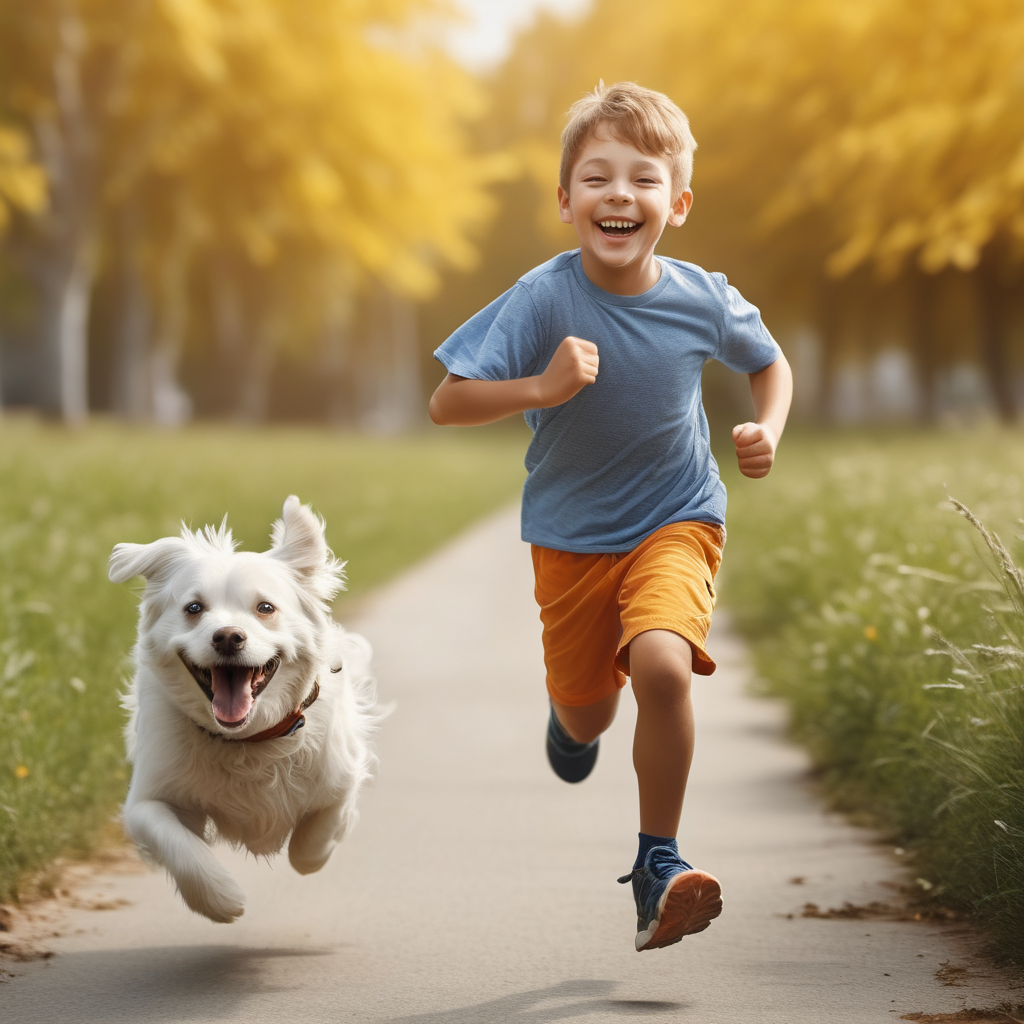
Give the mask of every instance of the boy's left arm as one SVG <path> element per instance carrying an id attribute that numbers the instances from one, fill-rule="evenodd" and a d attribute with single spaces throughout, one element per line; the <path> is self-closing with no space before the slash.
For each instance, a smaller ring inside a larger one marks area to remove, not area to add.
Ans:
<path id="1" fill-rule="evenodd" d="M 793 387 L 792 374 L 787 360 L 781 353 L 776 360 L 763 370 L 748 375 L 754 408 L 754 421 L 736 425 L 732 431 L 740 472 L 751 478 L 762 478 L 768 474 L 772 466 L 777 445 L 783 431 L 791 403 Z"/>

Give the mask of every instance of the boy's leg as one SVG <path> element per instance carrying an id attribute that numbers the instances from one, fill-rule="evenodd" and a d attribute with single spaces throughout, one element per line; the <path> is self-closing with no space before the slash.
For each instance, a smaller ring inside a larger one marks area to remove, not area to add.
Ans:
<path id="1" fill-rule="evenodd" d="M 594 704 L 582 706 L 565 705 L 557 702 L 552 699 L 551 703 L 560 724 L 567 734 L 578 743 L 590 743 L 608 729 L 615 716 L 621 690 L 616 692 Z"/>
<path id="2" fill-rule="evenodd" d="M 676 633 L 656 628 L 639 634 L 631 641 L 629 651 L 630 674 L 638 709 L 633 751 L 633 759 L 638 781 L 640 809 L 640 832 L 653 836 L 673 837 L 677 834 L 694 745 L 694 723 L 691 696 L 692 653 L 689 642 Z"/>
<path id="3" fill-rule="evenodd" d="M 567 705 L 556 701 L 549 695 L 551 706 L 546 747 L 549 762 L 556 775 L 564 781 L 572 783 L 581 782 L 589 776 L 596 763 L 599 745 L 598 738 L 613 720 L 618 703 L 619 691 L 588 705 Z"/>
<path id="4" fill-rule="evenodd" d="M 628 645 L 631 678 L 638 709 L 633 755 L 640 796 L 641 850 L 632 872 L 618 880 L 632 883 L 638 916 L 637 951 L 670 945 L 687 935 L 702 931 L 721 911 L 721 888 L 716 878 L 693 868 L 679 857 L 676 838 L 694 746 L 694 723 L 690 691 L 692 652 L 689 642 L 671 630 L 655 629 L 639 633 Z"/>

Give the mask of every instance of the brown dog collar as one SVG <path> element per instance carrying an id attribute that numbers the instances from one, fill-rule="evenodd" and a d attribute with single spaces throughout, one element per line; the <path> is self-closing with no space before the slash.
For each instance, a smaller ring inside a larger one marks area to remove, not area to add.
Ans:
<path id="1" fill-rule="evenodd" d="M 303 713 L 308 708 L 318 699 L 320 691 L 318 678 L 316 679 L 310 692 L 302 703 L 277 724 L 250 736 L 236 738 L 220 733 L 216 733 L 204 728 L 210 736 L 232 742 L 254 743 L 277 738 L 293 735 L 305 725 L 305 717 Z"/>

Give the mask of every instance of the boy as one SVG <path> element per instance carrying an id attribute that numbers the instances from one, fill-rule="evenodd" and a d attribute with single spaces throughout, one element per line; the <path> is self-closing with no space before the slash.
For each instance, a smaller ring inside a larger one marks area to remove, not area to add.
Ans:
<path id="1" fill-rule="evenodd" d="M 450 372 L 430 400 L 430 417 L 438 424 L 477 425 L 523 411 L 534 435 L 526 457 L 521 533 L 532 545 L 551 708 L 546 749 L 553 770 L 568 783 L 584 780 L 596 761 L 599 737 L 613 719 L 628 674 L 638 707 L 633 756 L 639 787 L 640 847 L 630 875 L 638 917 L 637 951 L 666 946 L 705 928 L 722 911 L 719 881 L 681 860 L 676 838 L 693 747 L 690 673 L 709 674 L 716 668 L 705 648 L 725 534 L 725 492 L 712 456 L 700 388 L 702 364 L 712 357 L 749 376 L 756 420 L 732 429 L 741 473 L 754 478 L 768 474 L 788 412 L 792 386 L 789 366 L 753 308 L 718 274 L 653 254 L 665 225 L 682 226 L 693 200 L 689 187 L 695 144 L 685 115 L 665 96 L 628 82 L 597 90 L 574 105 L 563 133 L 558 196 L 561 220 L 574 226 L 581 246 L 536 268 L 455 332 L 434 354 Z"/>

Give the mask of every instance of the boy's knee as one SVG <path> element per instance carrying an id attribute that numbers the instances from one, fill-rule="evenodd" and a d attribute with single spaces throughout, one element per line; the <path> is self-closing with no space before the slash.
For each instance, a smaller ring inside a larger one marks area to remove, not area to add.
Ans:
<path id="1" fill-rule="evenodd" d="M 669 705 L 689 698 L 692 675 L 692 652 L 689 642 L 677 634 L 666 630 L 651 630 L 639 635 L 630 643 L 630 661 L 631 681 L 638 704 Z"/>

